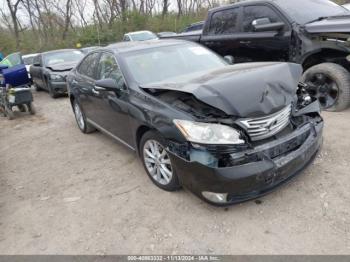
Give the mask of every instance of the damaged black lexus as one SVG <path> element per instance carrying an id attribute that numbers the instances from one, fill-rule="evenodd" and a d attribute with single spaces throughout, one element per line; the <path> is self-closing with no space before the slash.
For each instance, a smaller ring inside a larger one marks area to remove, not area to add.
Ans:
<path id="1" fill-rule="evenodd" d="M 302 74 L 302 66 L 291 63 L 252 63 L 232 65 L 224 59 L 206 48 L 194 43 L 175 40 L 167 40 L 116 44 L 91 52 L 80 63 L 67 78 L 70 99 L 78 126 L 84 134 L 99 130 L 109 135 L 137 153 L 140 157 L 147 173 L 154 184 L 167 191 L 174 191 L 184 186 L 204 200 L 214 205 L 229 205 L 261 196 L 290 180 L 312 161 L 322 143 L 323 120 L 320 115 L 319 103 L 309 96 L 299 81 Z"/>

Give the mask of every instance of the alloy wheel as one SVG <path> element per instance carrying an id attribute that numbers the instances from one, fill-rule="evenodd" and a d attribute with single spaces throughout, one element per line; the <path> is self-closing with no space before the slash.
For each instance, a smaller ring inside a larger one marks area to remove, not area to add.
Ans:
<path id="1" fill-rule="evenodd" d="M 311 96 L 312 96 L 318 99 L 320 104 L 322 108 L 328 108 L 332 106 L 336 103 L 339 93 L 339 89 L 337 84 L 335 81 L 325 74 L 321 73 L 317 73 L 312 75 L 306 81 L 307 87 L 308 85 L 307 90 Z"/>
<path id="2" fill-rule="evenodd" d="M 74 111 L 77 122 L 81 130 L 84 130 L 85 124 L 82 112 L 79 105 L 77 104 L 79 103 L 74 103 Z"/>
<path id="3" fill-rule="evenodd" d="M 160 184 L 165 185 L 169 184 L 171 182 L 173 175 L 173 171 L 171 163 L 169 156 L 167 152 L 161 144 L 155 140 L 148 140 L 144 145 L 143 150 L 143 154 L 144 162 L 148 172 L 154 180 Z"/>

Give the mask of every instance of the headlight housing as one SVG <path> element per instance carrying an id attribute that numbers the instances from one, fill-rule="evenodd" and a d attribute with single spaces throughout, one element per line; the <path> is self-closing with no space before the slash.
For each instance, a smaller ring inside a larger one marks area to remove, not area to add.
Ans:
<path id="1" fill-rule="evenodd" d="M 51 74 L 50 77 L 51 81 L 56 82 L 64 82 L 65 80 L 64 76 L 56 74 Z"/>
<path id="2" fill-rule="evenodd" d="M 176 126 L 185 137 L 188 141 L 201 144 L 216 144 L 220 145 L 221 144 L 240 145 L 246 142 L 241 138 L 241 134 L 235 129 L 225 125 L 208 123 L 197 122 L 185 120 L 181 120 L 175 119 L 173 121 Z"/>

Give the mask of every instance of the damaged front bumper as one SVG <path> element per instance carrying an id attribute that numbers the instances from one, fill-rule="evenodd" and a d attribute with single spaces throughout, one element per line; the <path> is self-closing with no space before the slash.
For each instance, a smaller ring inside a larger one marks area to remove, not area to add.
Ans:
<path id="1" fill-rule="evenodd" d="M 282 138 L 257 146 L 253 149 L 248 149 L 242 152 L 235 153 L 231 153 L 232 165 L 225 167 L 215 167 L 194 161 L 189 161 L 181 157 L 174 153 L 170 152 L 173 165 L 182 184 L 198 196 L 211 204 L 220 205 L 227 205 L 241 202 L 258 197 L 267 193 L 279 186 L 285 183 L 295 176 L 311 162 L 316 154 L 322 143 L 323 120 L 317 122 L 310 122 L 288 134 Z"/>

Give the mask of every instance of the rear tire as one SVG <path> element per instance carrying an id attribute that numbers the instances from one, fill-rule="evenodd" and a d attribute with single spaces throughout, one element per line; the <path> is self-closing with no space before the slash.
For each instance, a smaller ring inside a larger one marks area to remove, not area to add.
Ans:
<path id="1" fill-rule="evenodd" d="M 13 120 L 15 118 L 14 113 L 11 109 L 7 108 L 5 109 L 6 111 L 6 115 L 9 120 Z"/>
<path id="2" fill-rule="evenodd" d="M 144 168 L 152 182 L 158 187 L 166 191 L 175 191 L 181 188 L 176 172 L 172 164 L 170 159 L 169 154 L 165 149 L 165 142 L 159 133 L 152 131 L 148 131 L 141 138 L 139 151 Z"/>
<path id="3" fill-rule="evenodd" d="M 29 111 L 31 115 L 34 115 L 36 112 L 35 108 L 33 103 L 28 103 L 30 104 L 27 104 L 28 111 Z"/>
<path id="4" fill-rule="evenodd" d="M 20 112 L 26 112 L 26 106 L 23 104 L 17 106 Z"/>
<path id="5" fill-rule="evenodd" d="M 341 111 L 347 108 L 350 104 L 350 73 L 343 67 L 337 64 L 333 63 L 323 63 L 314 66 L 305 71 L 302 78 L 302 82 L 306 83 L 309 86 L 307 91 L 311 94 L 309 95 L 316 97 L 319 101 L 322 109 L 329 111 Z"/>
<path id="6" fill-rule="evenodd" d="M 34 86 L 34 88 L 36 92 L 39 92 L 43 90 L 35 83 L 33 84 Z"/>
<path id="7" fill-rule="evenodd" d="M 79 128 L 81 131 L 82 132 L 86 134 L 96 131 L 96 128 L 91 125 L 91 124 L 87 122 L 85 115 L 79 104 L 75 99 L 72 104 L 73 108 L 73 110 L 77 124 Z"/>

